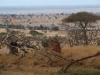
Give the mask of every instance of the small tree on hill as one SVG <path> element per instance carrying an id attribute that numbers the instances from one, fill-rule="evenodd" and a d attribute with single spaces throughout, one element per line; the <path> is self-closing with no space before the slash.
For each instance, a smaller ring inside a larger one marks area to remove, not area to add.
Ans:
<path id="1" fill-rule="evenodd" d="M 79 26 L 82 30 L 84 35 L 84 41 L 85 41 L 84 45 L 88 45 L 87 31 L 87 27 L 89 24 L 90 23 L 94 23 L 98 20 L 100 20 L 100 16 L 98 16 L 94 14 L 86 12 L 79 12 L 75 14 L 72 14 L 66 18 L 62 20 L 64 23 L 74 23 Z"/>

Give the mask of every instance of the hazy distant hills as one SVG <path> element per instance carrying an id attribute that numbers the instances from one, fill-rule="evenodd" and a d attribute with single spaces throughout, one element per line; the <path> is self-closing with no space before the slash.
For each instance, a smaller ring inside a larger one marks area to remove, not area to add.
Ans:
<path id="1" fill-rule="evenodd" d="M 10 7 L 4 6 L 6 7 L 2 6 L 0 8 L 0 14 L 41 14 L 39 13 L 48 14 L 62 13 L 68 14 L 73 13 L 74 13 L 82 11 L 84 11 L 96 13 L 100 13 L 100 5 L 96 5 L 92 6 L 37 6 L 23 7 Z"/>

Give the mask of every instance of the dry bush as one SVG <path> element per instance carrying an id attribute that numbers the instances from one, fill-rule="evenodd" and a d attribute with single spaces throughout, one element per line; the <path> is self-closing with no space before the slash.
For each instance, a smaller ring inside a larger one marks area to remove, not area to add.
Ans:
<path id="1" fill-rule="evenodd" d="M 6 67 L 10 67 L 8 66 L 13 67 L 14 66 L 25 69 L 24 67 L 29 67 L 30 68 L 31 67 L 32 68 L 36 66 L 45 67 L 55 67 L 53 66 L 58 67 L 60 66 L 61 68 L 64 64 L 63 63 L 65 62 L 65 58 L 63 57 L 61 57 L 63 56 L 58 53 L 54 52 L 50 53 L 52 52 L 40 51 L 36 51 L 33 55 L 31 54 L 26 55 L 25 57 L 21 58 L 19 56 L 11 55 L 0 56 L 0 64 Z"/>

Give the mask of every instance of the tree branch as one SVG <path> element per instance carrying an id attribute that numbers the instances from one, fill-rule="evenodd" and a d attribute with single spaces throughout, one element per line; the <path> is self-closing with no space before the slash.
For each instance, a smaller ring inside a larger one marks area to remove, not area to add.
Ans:
<path id="1" fill-rule="evenodd" d="M 73 61 L 68 65 L 64 68 L 62 68 L 62 70 L 65 74 L 69 68 L 74 64 L 77 62 L 85 60 L 90 58 L 99 56 L 100 54 L 100 52 L 97 53 L 93 55 L 89 56 L 76 60 Z"/>

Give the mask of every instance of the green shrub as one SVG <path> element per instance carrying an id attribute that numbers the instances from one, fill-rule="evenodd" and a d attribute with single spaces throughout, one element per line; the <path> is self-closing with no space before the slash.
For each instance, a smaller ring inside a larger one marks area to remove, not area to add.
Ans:
<path id="1" fill-rule="evenodd" d="M 96 69 L 92 69 L 82 68 L 76 68 L 76 69 L 66 72 L 68 73 L 64 73 L 62 72 L 64 71 L 60 70 L 55 74 L 58 75 L 100 75 L 100 70 Z"/>
<path id="2" fill-rule="evenodd" d="M 32 30 L 31 29 L 30 33 L 32 36 L 39 35 L 44 35 L 42 33 Z"/>
<path id="3" fill-rule="evenodd" d="M 48 47 L 49 45 L 50 39 L 45 39 L 41 41 L 42 46 L 44 47 Z"/>
<path id="4" fill-rule="evenodd" d="M 0 35 L 4 35 L 8 33 L 2 32 L 1 31 Z"/>
<path id="5" fill-rule="evenodd" d="M 80 69 L 76 69 L 78 70 L 76 71 L 78 75 L 83 75 L 81 74 L 86 75 L 100 75 L 100 70 L 96 69 L 90 69 L 78 68 Z"/>

